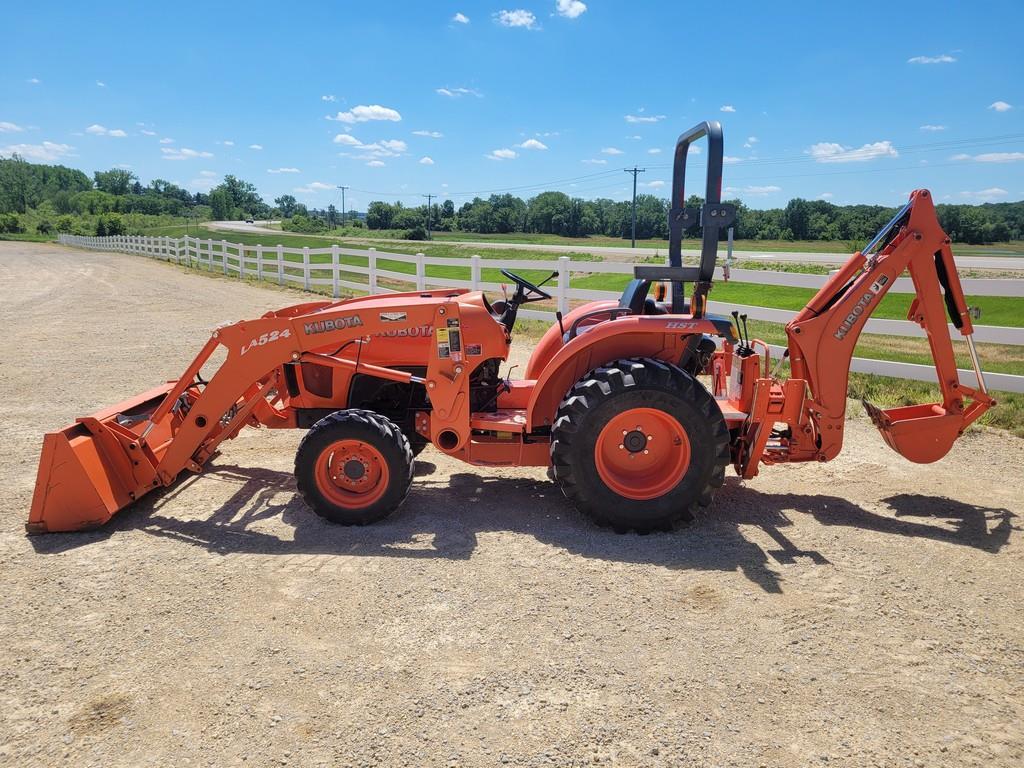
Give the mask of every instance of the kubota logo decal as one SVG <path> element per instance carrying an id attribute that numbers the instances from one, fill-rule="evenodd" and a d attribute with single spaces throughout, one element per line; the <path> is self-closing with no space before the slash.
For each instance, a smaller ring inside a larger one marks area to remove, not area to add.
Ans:
<path id="1" fill-rule="evenodd" d="M 880 293 L 889 280 L 888 276 L 882 275 L 870 286 L 869 291 L 865 292 L 853 307 L 851 312 L 846 316 L 833 336 L 839 340 L 843 340 L 866 310 L 871 301 Z"/>
<path id="2" fill-rule="evenodd" d="M 304 334 L 310 335 L 362 326 L 363 323 L 359 315 L 348 316 L 325 320 L 316 321 L 304 324 Z"/>

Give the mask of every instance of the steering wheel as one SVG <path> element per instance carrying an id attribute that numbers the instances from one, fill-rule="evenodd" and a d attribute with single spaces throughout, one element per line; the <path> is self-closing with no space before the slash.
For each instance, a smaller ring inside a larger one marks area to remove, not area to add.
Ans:
<path id="1" fill-rule="evenodd" d="M 524 298 L 528 293 L 533 293 L 543 299 L 552 299 L 551 295 L 545 291 L 521 277 L 505 269 L 501 269 L 501 274 L 516 283 L 524 293 Z"/>

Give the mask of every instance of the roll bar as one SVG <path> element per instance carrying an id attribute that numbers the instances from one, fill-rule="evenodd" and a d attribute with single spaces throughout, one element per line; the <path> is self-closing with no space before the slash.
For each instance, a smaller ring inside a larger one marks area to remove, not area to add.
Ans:
<path id="1" fill-rule="evenodd" d="M 677 140 L 674 154 L 671 204 L 668 217 L 669 233 L 669 270 L 680 269 L 672 281 L 672 313 L 685 313 L 685 293 L 683 283 L 694 276 L 692 270 L 682 270 L 682 242 L 685 231 L 702 224 L 703 230 L 700 264 L 697 270 L 690 310 L 694 317 L 702 317 L 705 311 L 706 299 L 714 275 L 720 232 L 731 225 L 735 218 L 735 207 L 721 202 L 724 139 L 721 124 L 717 121 L 704 121 L 681 134 Z M 686 206 L 685 176 L 688 153 L 691 143 L 707 136 L 708 149 L 707 172 L 705 188 L 705 203 L 701 209 Z"/>

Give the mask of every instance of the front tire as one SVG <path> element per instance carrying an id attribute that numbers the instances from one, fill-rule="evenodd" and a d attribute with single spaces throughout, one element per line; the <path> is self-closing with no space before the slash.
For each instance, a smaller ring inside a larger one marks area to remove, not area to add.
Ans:
<path id="1" fill-rule="evenodd" d="M 694 508 L 711 502 L 714 489 L 722 485 L 729 456 L 729 434 L 719 406 L 705 388 L 692 376 L 674 365 L 651 359 L 620 360 L 595 370 L 574 386 L 560 405 L 552 431 L 551 454 L 553 472 L 565 495 L 583 512 L 600 525 L 609 526 L 621 533 L 634 530 L 639 533 L 672 529 L 678 522 L 691 519 Z"/>
<path id="2" fill-rule="evenodd" d="M 382 519 L 396 509 L 405 500 L 413 475 L 413 456 L 408 439 L 392 421 L 371 411 L 348 409 L 335 412 L 314 424 L 300 443 L 295 460 L 295 474 L 299 492 L 316 514 L 332 522 L 344 525 L 365 525 Z"/>

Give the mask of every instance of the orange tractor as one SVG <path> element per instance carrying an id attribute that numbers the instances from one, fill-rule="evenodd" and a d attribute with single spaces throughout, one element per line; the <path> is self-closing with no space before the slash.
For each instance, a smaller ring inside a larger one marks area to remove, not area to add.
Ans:
<path id="1" fill-rule="evenodd" d="M 294 459 L 298 490 L 316 513 L 336 523 L 367 525 L 400 506 L 413 480 L 413 456 L 426 444 L 475 466 L 545 466 L 568 498 L 595 521 L 621 532 L 667 529 L 712 498 L 730 463 L 741 478 L 754 478 L 761 464 L 832 460 L 842 448 L 849 367 L 856 341 L 869 316 L 900 274 L 908 270 L 917 294 L 908 315 L 927 332 L 943 401 L 886 410 L 864 403 L 887 444 L 911 462 L 932 462 L 944 456 L 964 429 L 994 404 L 985 389 L 972 338 L 972 324 L 947 238 L 937 220 L 930 192 L 919 189 L 867 247 L 853 256 L 787 325 L 788 350 L 773 363 L 768 345 L 741 332 L 738 322 L 706 312 L 720 237 L 734 220 L 735 208 L 721 201 L 723 138 L 719 123 L 706 121 L 680 136 L 675 147 L 668 265 L 639 267 L 619 300 L 596 301 L 575 308 L 544 333 L 520 381 L 501 376 L 499 366 L 509 355 L 518 309 L 528 302 L 551 299 L 542 286 L 502 270 L 516 288 L 510 297 L 493 303 L 480 291 L 446 289 L 304 303 L 217 329 L 181 377 L 45 436 L 27 530 L 36 533 L 93 528 L 152 490 L 171 485 L 184 470 L 199 473 L 221 443 L 247 426 L 308 429 Z M 700 209 L 685 206 L 685 169 L 690 143 L 705 137 L 709 143 L 705 202 Z M 977 379 L 976 389 L 960 383 L 946 316 L 968 343 Z M 699 225 L 703 234 L 699 266 L 682 266 L 683 232 Z M 207 380 L 201 372 L 218 349 L 225 359 Z M 775 375 L 788 357 L 790 378 Z"/>

